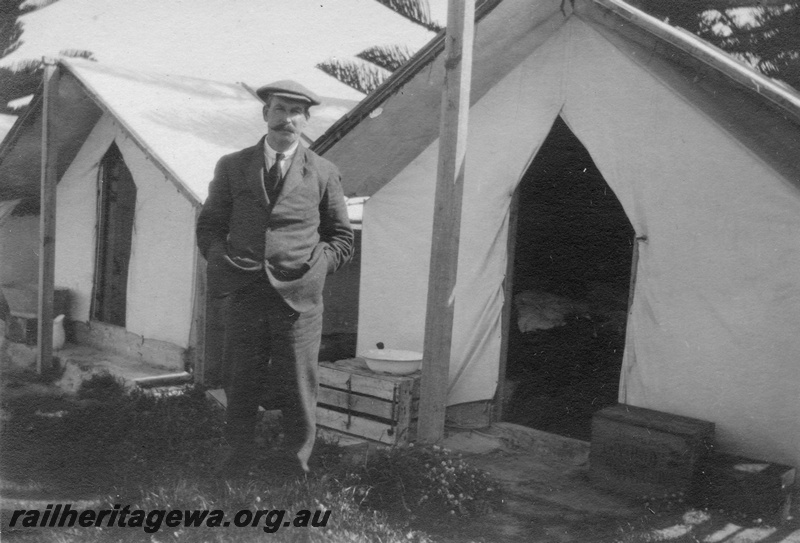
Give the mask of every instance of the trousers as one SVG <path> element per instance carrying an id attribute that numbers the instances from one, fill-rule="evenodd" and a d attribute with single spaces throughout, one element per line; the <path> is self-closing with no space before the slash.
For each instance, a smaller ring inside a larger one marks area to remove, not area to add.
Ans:
<path id="1" fill-rule="evenodd" d="M 314 447 L 316 432 L 316 405 L 318 390 L 318 358 L 321 339 L 323 307 L 321 303 L 308 311 L 299 313 L 289 307 L 264 276 L 232 293 L 228 309 L 223 361 L 229 371 L 226 387 L 228 399 L 225 436 L 231 446 L 250 446 L 253 442 L 259 404 L 266 409 L 280 409 L 282 413 L 286 448 L 296 451 L 301 464 L 305 470 Z"/>

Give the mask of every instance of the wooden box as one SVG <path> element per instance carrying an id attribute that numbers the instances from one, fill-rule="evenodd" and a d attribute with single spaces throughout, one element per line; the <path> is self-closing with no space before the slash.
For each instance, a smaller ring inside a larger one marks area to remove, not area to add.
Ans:
<path id="1" fill-rule="evenodd" d="M 693 501 L 697 506 L 735 512 L 754 519 L 761 519 L 768 522 L 783 521 L 790 514 L 791 496 L 794 489 L 796 469 L 790 466 L 760 461 L 740 456 L 718 453 L 712 453 L 700 467 L 700 472 L 695 482 Z"/>
<path id="2" fill-rule="evenodd" d="M 9 340 L 16 343 L 23 343 L 30 346 L 36 345 L 38 338 L 38 287 L 34 285 L 4 285 L 1 290 L 8 305 L 8 312 L 6 319 L 5 337 Z M 67 313 L 68 307 L 68 289 L 54 289 L 53 317 Z"/>
<path id="3" fill-rule="evenodd" d="M 593 415 L 590 457 L 590 477 L 598 486 L 633 496 L 647 496 L 660 497 L 676 493 L 687 493 L 699 466 L 704 462 L 711 450 L 713 441 L 714 423 L 626 405 L 620 404 L 599 411 Z"/>
<path id="4" fill-rule="evenodd" d="M 420 371 L 408 376 L 396 376 L 372 372 L 362 359 L 356 358 L 335 362 L 319 362 L 320 386 L 316 412 L 318 426 L 357 437 L 386 444 L 397 445 L 407 444 L 415 438 L 419 389 Z"/>
<path id="5" fill-rule="evenodd" d="M 37 345 L 37 318 L 31 318 L 21 317 L 9 314 L 6 318 L 5 335 L 6 339 L 12 342 L 25 344 L 31 346 Z"/>

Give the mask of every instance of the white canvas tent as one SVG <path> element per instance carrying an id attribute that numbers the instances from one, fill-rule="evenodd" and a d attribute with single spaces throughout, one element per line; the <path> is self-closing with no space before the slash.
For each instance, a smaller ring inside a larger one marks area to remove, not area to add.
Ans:
<path id="1" fill-rule="evenodd" d="M 60 60 L 61 72 L 54 108 L 54 138 L 58 147 L 55 276 L 56 287 L 69 290 L 69 319 L 75 323 L 77 335 L 88 342 L 108 343 L 113 348 L 138 350 L 146 361 L 182 371 L 190 356 L 201 357 L 205 323 L 204 264 L 195 246 L 194 225 L 217 160 L 224 154 L 255 144 L 266 131 L 261 114 L 262 103 L 244 86 L 183 77 L 143 73 L 81 60 Z M 98 249 L 105 228 L 100 223 L 105 161 L 111 147 L 116 146 L 135 186 L 127 277 L 124 286 L 124 326 L 109 326 L 96 316 L 97 290 L 100 273 Z M 12 203 L 39 199 L 42 108 L 38 95 L 28 114 L 16 123 L 0 149 L 0 199 Z M 28 282 L 36 284 L 38 224 L 30 215 L 23 217 L 4 216 L 0 260 L 4 262 L 2 282 L 21 282 L 20 270 L 27 270 Z M 351 101 L 326 98 L 313 112 L 305 137 L 312 140 L 355 104 Z"/>
<path id="2" fill-rule="evenodd" d="M 476 29 L 469 132 L 460 243 L 448 405 L 493 399 L 500 376 L 510 211 L 515 189 L 559 114 L 584 146 L 621 203 L 637 236 L 638 252 L 635 287 L 628 321 L 619 402 L 714 421 L 721 449 L 800 466 L 800 235 L 800 96 L 756 74 L 695 37 L 660 22 L 618 0 L 558 1 L 502 0 L 481 4 Z M 365 205 L 358 335 L 359 351 L 383 342 L 388 347 L 422 350 L 438 146 L 439 113 L 444 69 L 441 35 L 382 87 L 331 128 L 314 146 L 342 169 L 347 196 L 371 196 Z"/>

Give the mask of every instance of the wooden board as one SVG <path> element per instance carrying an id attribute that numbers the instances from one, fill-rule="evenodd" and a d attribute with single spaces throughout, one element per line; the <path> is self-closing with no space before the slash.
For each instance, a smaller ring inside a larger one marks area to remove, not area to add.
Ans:
<path id="1" fill-rule="evenodd" d="M 391 424 L 361 417 L 337 412 L 318 406 L 316 412 L 318 425 L 327 428 L 369 440 L 391 445 L 404 444 L 413 439 L 414 433 L 410 426 L 403 429 Z"/>
<path id="2" fill-rule="evenodd" d="M 385 401 L 375 397 L 358 395 L 342 390 L 321 386 L 319 392 L 318 399 L 318 403 L 324 404 L 346 410 L 371 414 L 377 418 L 392 420 L 394 415 L 394 403 L 390 401 Z"/>

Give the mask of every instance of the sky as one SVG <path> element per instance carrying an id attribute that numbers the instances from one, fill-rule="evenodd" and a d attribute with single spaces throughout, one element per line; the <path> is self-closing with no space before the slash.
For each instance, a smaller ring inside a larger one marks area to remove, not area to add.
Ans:
<path id="1" fill-rule="evenodd" d="M 22 45 L 17 51 L 1 60 L 0 65 L 7 66 L 19 61 L 57 55 L 62 49 L 90 50 L 97 61 L 137 70 L 190 76 L 225 82 L 243 82 L 255 87 L 280 79 L 296 79 L 323 96 L 360 100 L 363 96 L 313 66 L 332 57 L 347 59 L 373 45 L 403 44 L 416 51 L 435 35 L 372 0 L 61 0 L 52 5 L 23 16 Z M 434 20 L 445 26 L 447 0 L 429 0 Z"/>

